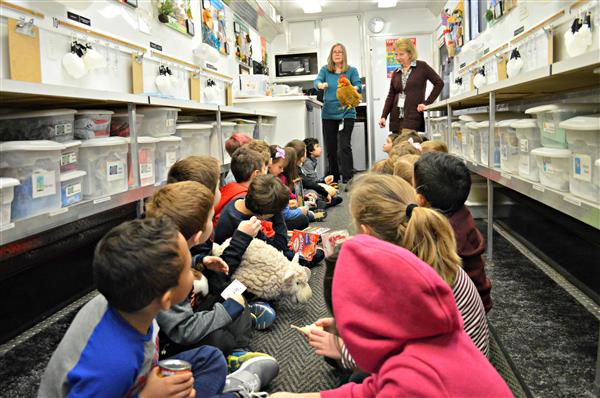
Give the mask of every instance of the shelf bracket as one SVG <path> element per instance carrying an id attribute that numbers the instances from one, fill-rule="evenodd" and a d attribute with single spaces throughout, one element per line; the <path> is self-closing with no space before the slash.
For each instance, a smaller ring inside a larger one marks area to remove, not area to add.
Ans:
<path id="1" fill-rule="evenodd" d="M 35 19 L 31 18 L 27 21 L 25 17 L 21 17 L 16 24 L 16 32 L 30 37 L 35 37 L 35 34 L 33 30 L 34 24 L 34 20 Z"/>

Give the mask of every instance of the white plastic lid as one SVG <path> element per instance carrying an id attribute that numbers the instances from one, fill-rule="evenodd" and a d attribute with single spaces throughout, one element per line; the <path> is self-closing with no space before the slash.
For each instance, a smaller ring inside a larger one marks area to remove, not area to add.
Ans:
<path id="1" fill-rule="evenodd" d="M 549 148 L 545 147 L 542 147 L 531 150 L 531 154 L 537 156 L 544 157 L 567 158 L 571 158 L 571 151 L 568 149 Z"/>
<path id="2" fill-rule="evenodd" d="M 42 117 L 49 117 L 63 115 L 73 115 L 78 112 L 72 109 L 68 109 L 60 108 L 62 109 L 46 110 L 33 111 L 27 112 L 23 112 L 8 114 L 0 116 L 0 120 L 21 119 L 27 118 Z"/>
<path id="3" fill-rule="evenodd" d="M 537 128 L 538 126 L 537 121 L 534 119 L 522 119 L 514 121 L 510 126 L 516 129 Z"/>
<path id="4" fill-rule="evenodd" d="M 595 114 L 597 115 L 579 116 L 563 121 L 558 126 L 565 129 L 587 131 L 600 131 L 600 114 Z"/>
<path id="5" fill-rule="evenodd" d="M 127 117 L 129 116 L 128 112 L 119 112 L 113 114 L 113 118 Z M 136 112 L 136 117 L 143 118 L 144 116 L 143 114 Z"/>
<path id="6" fill-rule="evenodd" d="M 447 117 L 446 116 L 443 116 L 439 117 L 433 117 L 429 119 L 432 121 L 438 121 L 447 120 Z"/>
<path id="7" fill-rule="evenodd" d="M 476 128 L 482 128 L 489 127 L 489 120 L 485 120 L 487 121 L 483 121 L 476 123 Z"/>
<path id="8" fill-rule="evenodd" d="M 191 123 L 187 124 L 178 124 L 176 127 L 177 130 L 201 130 L 212 129 L 213 125 L 194 123 Z"/>
<path id="9" fill-rule="evenodd" d="M 597 159 L 595 162 L 595 166 L 598 167 L 600 167 L 600 159 Z"/>
<path id="10" fill-rule="evenodd" d="M 19 180 L 14 178 L 0 177 L 0 189 L 2 189 L 15 186 L 20 185 L 20 181 Z"/>
<path id="11" fill-rule="evenodd" d="M 182 138 L 177 136 L 168 136 L 164 137 L 160 137 L 159 140 L 161 142 L 181 142 L 182 140 Z"/>
<path id="12" fill-rule="evenodd" d="M 466 127 L 470 129 L 478 129 L 478 127 L 479 123 L 477 122 L 468 122 L 467 124 L 466 122 Z"/>
<path id="13" fill-rule="evenodd" d="M 73 179 L 85 176 L 87 173 L 84 171 L 76 170 L 60 174 L 60 181 L 63 182 L 73 180 Z"/>
<path id="14" fill-rule="evenodd" d="M 459 120 L 465 122 L 479 122 L 483 120 L 488 119 L 489 115 L 487 114 L 471 114 L 467 115 L 461 115 L 459 116 Z"/>
<path id="15" fill-rule="evenodd" d="M 497 122 L 496 123 L 496 127 L 512 127 L 512 124 L 518 120 L 514 119 L 506 119 L 508 120 L 504 120 Z"/>
<path id="16" fill-rule="evenodd" d="M 159 140 L 159 139 L 154 137 L 146 136 L 141 136 L 137 138 L 137 142 L 141 144 L 154 144 L 160 141 Z M 131 138 L 129 137 L 126 138 L 124 137 L 130 145 L 131 142 Z"/>
<path id="17" fill-rule="evenodd" d="M 600 106 L 596 104 L 550 104 L 527 109 L 525 112 L 527 114 L 534 114 L 548 112 L 556 113 L 565 112 L 591 112 L 596 111 Z"/>
<path id="18" fill-rule="evenodd" d="M 82 141 L 76 140 L 71 140 L 73 141 L 68 141 L 60 143 L 66 148 L 63 149 L 70 149 L 81 145 Z"/>
<path id="19" fill-rule="evenodd" d="M 91 147 L 96 147 L 113 146 L 124 145 L 128 143 L 127 139 L 123 137 L 106 137 L 102 138 L 96 138 L 83 141 L 81 146 L 82 148 Z"/>
<path id="20" fill-rule="evenodd" d="M 461 123 L 457 121 L 453 122 L 452 121 L 451 127 L 460 127 Z"/>
<path id="21" fill-rule="evenodd" d="M 238 118 L 239 119 L 230 119 L 226 120 L 229 122 L 233 122 L 237 124 L 255 124 L 258 122 L 251 120 L 250 120 Z"/>
<path id="22" fill-rule="evenodd" d="M 136 110 L 141 113 L 146 112 L 165 111 L 174 111 L 178 112 L 182 110 L 178 108 L 166 107 L 152 107 L 146 106 L 144 107 L 137 107 Z"/>
<path id="23" fill-rule="evenodd" d="M 232 127 L 236 126 L 237 124 L 233 122 L 222 121 L 221 124 L 221 126 Z M 217 125 L 217 122 L 213 122 L 212 125 L 214 127 L 218 126 Z"/>
<path id="24" fill-rule="evenodd" d="M 77 111 L 77 115 L 87 115 L 94 114 L 92 115 L 99 114 L 106 114 L 110 115 L 114 114 L 114 112 L 109 110 L 96 110 L 93 109 L 89 110 L 81 110 Z"/>
<path id="25" fill-rule="evenodd" d="M 5 142 L 0 144 L 0 152 L 17 151 L 59 151 L 65 149 L 64 145 L 53 141 L 45 140 L 32 140 L 30 141 L 11 141 Z"/>

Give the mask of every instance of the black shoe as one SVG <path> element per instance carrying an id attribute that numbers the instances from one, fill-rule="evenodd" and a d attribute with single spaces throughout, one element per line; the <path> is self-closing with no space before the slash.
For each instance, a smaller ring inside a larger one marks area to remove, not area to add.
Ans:
<path id="1" fill-rule="evenodd" d="M 334 196 L 331 201 L 328 205 L 328 207 L 332 207 L 337 205 L 343 202 L 343 198 L 342 198 L 338 196 Z"/>
<path id="2" fill-rule="evenodd" d="M 325 257 L 324 253 L 321 249 L 317 249 L 311 261 L 308 261 L 304 259 L 300 259 L 299 261 L 300 265 L 310 268 L 317 266 L 322 262 Z"/>

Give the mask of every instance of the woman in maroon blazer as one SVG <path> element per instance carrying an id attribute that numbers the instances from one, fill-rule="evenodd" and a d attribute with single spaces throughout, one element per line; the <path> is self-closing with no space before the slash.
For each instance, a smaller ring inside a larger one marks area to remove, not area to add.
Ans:
<path id="1" fill-rule="evenodd" d="M 401 66 L 394 71 L 391 79 L 389 92 L 379 122 L 379 127 L 384 128 L 386 124 L 386 118 L 390 115 L 389 131 L 400 134 L 405 130 L 424 131 L 425 126 L 423 113 L 426 105 L 433 103 L 443 89 L 444 84 L 442 78 L 425 62 L 417 60 L 417 51 L 411 39 L 398 39 L 394 45 L 397 59 Z M 425 99 L 426 84 L 428 79 L 434 87 L 429 97 Z"/>

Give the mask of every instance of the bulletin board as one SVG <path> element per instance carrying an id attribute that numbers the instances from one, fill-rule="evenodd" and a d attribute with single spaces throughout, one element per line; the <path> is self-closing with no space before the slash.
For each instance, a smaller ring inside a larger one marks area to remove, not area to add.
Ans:
<path id="1" fill-rule="evenodd" d="M 202 38 L 203 42 L 208 44 L 218 50 L 222 54 L 228 55 L 230 52 L 229 46 L 227 42 L 227 35 L 224 4 L 221 0 L 202 0 Z"/>
<path id="2" fill-rule="evenodd" d="M 236 16 L 234 18 L 235 53 L 236 59 L 241 63 L 251 66 L 253 49 L 252 48 L 252 42 L 250 34 L 250 29 L 246 23 Z"/>
<path id="3" fill-rule="evenodd" d="M 396 54 L 394 48 L 394 44 L 399 38 L 393 39 L 386 39 L 386 62 L 387 78 L 390 79 L 393 73 L 400 65 L 396 58 Z M 416 49 L 416 38 L 410 38 Z"/>

